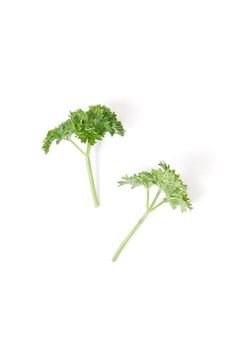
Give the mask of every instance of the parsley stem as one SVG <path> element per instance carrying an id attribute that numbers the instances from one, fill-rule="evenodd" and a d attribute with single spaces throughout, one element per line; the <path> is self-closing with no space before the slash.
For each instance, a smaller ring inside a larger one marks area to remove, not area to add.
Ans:
<path id="1" fill-rule="evenodd" d="M 165 199 L 164 199 L 159 203 L 155 206 L 156 207 L 151 208 L 151 212 L 159 207 L 163 204 L 165 203 Z"/>
<path id="2" fill-rule="evenodd" d="M 112 259 L 113 262 L 115 262 L 118 258 L 122 251 L 134 234 L 142 224 L 150 213 L 154 210 L 156 209 L 164 203 L 165 203 L 165 200 L 163 200 L 158 204 L 154 207 L 155 204 L 161 192 L 159 189 L 150 205 L 149 204 L 146 211 L 139 221 L 137 223 L 133 228 L 122 242 L 114 255 Z M 149 192 L 147 188 L 147 197 Z"/>
<path id="3" fill-rule="evenodd" d="M 85 157 L 86 155 L 86 154 L 75 142 L 71 139 L 67 138 L 66 140 L 72 143 Z"/>
<path id="4" fill-rule="evenodd" d="M 99 205 L 98 199 L 95 186 L 94 181 L 91 164 L 90 158 L 90 154 L 91 146 L 88 142 L 87 144 L 87 148 L 85 156 L 87 169 L 90 184 L 93 200 L 95 208 L 96 207 L 100 206 Z"/>
<path id="5" fill-rule="evenodd" d="M 149 199 L 150 197 L 149 188 L 150 187 L 146 188 L 146 207 L 148 210 L 149 204 Z"/>
<path id="6" fill-rule="evenodd" d="M 156 194 L 150 206 L 150 209 L 152 209 L 158 198 L 161 192 L 161 190 L 159 189 Z"/>
<path id="7" fill-rule="evenodd" d="M 137 230 L 142 224 L 145 220 L 150 212 L 148 209 L 141 218 L 133 228 L 122 242 L 114 255 L 112 259 L 113 262 L 115 262 L 121 253 L 124 248 L 127 244 L 131 238 Z"/>

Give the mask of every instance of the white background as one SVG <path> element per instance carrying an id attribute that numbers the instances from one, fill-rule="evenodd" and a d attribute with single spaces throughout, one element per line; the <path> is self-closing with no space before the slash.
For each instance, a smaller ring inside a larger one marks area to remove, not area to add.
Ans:
<path id="1" fill-rule="evenodd" d="M 4 0 L 0 6 L 1 63 L 0 67 L 1 169 L 0 299 L 0 350 L 93 350 L 141 349 L 152 350 L 233 350 L 233 291 L 232 276 L 233 264 L 232 185 L 233 172 L 232 162 L 233 24 L 232 1 L 126 1 L 24 1 Z M 101 208 L 93 209 L 84 161 L 73 145 L 63 142 L 58 146 L 54 145 L 48 155 L 42 154 L 41 143 L 47 131 L 66 119 L 69 111 L 98 103 L 105 104 L 115 111 L 127 130 L 125 137 L 106 137 L 92 154 L 94 171 L 101 202 Z M 121 176 L 156 166 L 160 160 L 165 160 L 180 173 L 188 185 L 194 208 L 192 212 L 182 214 L 166 205 L 157 210 L 139 230 L 116 263 L 111 263 L 111 257 L 123 238 L 144 212 L 145 196 L 143 189 L 118 188 L 116 183 Z"/>

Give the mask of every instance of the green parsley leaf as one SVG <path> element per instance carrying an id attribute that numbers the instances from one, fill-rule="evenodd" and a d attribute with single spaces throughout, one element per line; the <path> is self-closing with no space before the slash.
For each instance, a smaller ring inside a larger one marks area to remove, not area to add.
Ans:
<path id="1" fill-rule="evenodd" d="M 118 182 L 119 186 L 126 185 L 130 185 L 132 189 L 139 186 L 143 186 L 147 189 L 156 184 L 159 190 L 163 192 L 165 196 L 164 201 L 170 204 L 172 207 L 174 209 L 179 206 L 182 212 L 192 208 L 190 200 L 188 196 L 187 187 L 183 182 L 180 177 L 169 165 L 164 162 L 159 162 L 159 168 L 153 169 L 149 172 L 144 171 L 134 175 L 130 176 L 126 176 L 122 177 L 122 180 Z"/>
<path id="2" fill-rule="evenodd" d="M 59 143 L 63 140 L 69 141 L 85 156 L 88 174 L 95 207 L 99 206 L 90 161 L 90 155 L 91 147 L 103 139 L 108 132 L 112 137 L 115 133 L 124 137 L 125 131 L 121 122 L 117 118 L 116 114 L 107 107 L 103 105 L 95 105 L 88 107 L 90 108 L 86 111 L 79 109 L 69 113 L 68 119 L 57 127 L 51 130 L 49 130 L 43 142 L 42 148 L 47 155 L 53 142 Z M 84 152 L 79 145 L 74 142 L 73 138 L 77 138 L 82 143 L 86 144 L 86 151 Z"/>
<path id="3" fill-rule="evenodd" d="M 55 140 L 57 144 L 62 140 L 70 139 L 72 135 L 73 136 L 79 139 L 83 143 L 88 143 L 93 146 L 97 142 L 103 139 L 107 132 L 112 136 L 115 134 L 120 134 L 118 135 L 124 136 L 125 131 L 121 122 L 117 118 L 116 114 L 107 107 L 102 105 L 95 105 L 89 107 L 88 111 L 84 112 L 83 110 L 79 109 L 75 111 L 69 113 L 69 119 L 61 124 L 57 127 L 49 131 L 48 132 L 43 142 L 43 146 L 42 147 L 46 154 L 48 153 L 51 145 Z"/>
<path id="4" fill-rule="evenodd" d="M 141 186 L 145 187 L 146 191 L 146 211 L 142 217 L 129 233 L 123 241 L 116 252 L 112 259 L 114 261 L 116 261 L 118 257 L 128 242 L 147 217 L 151 213 L 165 203 L 169 203 L 173 209 L 180 208 L 182 212 L 192 209 L 192 205 L 187 192 L 187 186 L 183 182 L 178 174 L 168 164 L 164 162 L 160 162 L 158 168 L 153 169 L 150 171 L 144 171 L 134 175 L 130 176 L 123 176 L 121 181 L 118 182 L 119 186 L 130 185 L 133 190 L 136 187 Z M 155 196 L 150 203 L 150 189 L 153 185 L 157 186 L 157 192 Z M 161 195 L 163 196 L 157 204 L 157 201 Z"/>

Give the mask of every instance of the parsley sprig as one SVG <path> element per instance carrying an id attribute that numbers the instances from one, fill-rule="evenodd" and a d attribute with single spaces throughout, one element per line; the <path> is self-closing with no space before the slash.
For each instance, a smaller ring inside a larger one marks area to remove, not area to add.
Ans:
<path id="1" fill-rule="evenodd" d="M 169 165 L 164 162 L 160 162 L 159 167 L 150 171 L 144 171 L 139 173 L 132 176 L 127 176 L 122 177 L 122 180 L 118 182 L 119 186 L 130 185 L 132 189 L 139 186 L 144 186 L 146 193 L 146 211 L 137 223 L 122 242 L 113 257 L 111 261 L 116 261 L 119 256 L 126 245 L 132 237 L 148 216 L 150 214 L 156 209 L 165 203 L 169 203 L 173 209 L 180 207 L 181 211 L 184 212 L 192 209 L 192 205 L 188 196 L 187 187 L 183 182 L 180 177 Z M 150 188 L 155 185 L 156 185 L 158 189 L 156 194 L 154 198 L 150 201 Z"/>
<path id="2" fill-rule="evenodd" d="M 102 140 L 107 132 L 112 136 L 115 134 L 124 135 L 125 131 L 121 122 L 117 118 L 115 113 L 105 106 L 101 105 L 88 106 L 90 108 L 86 111 L 79 109 L 69 113 L 69 118 L 57 127 L 51 130 L 49 130 L 43 142 L 43 146 L 42 147 L 45 153 L 49 152 L 51 144 L 55 141 L 57 145 L 63 140 L 67 141 L 74 145 L 85 158 L 88 175 L 93 199 L 95 208 L 99 206 L 99 203 L 94 182 L 90 158 L 91 149 L 97 142 Z M 75 141 L 74 141 L 76 137 L 81 143 L 86 144 L 86 148 L 85 152 Z"/>

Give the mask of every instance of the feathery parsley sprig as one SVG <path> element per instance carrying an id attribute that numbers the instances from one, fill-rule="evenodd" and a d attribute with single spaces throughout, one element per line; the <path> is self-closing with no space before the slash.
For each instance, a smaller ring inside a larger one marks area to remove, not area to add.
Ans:
<path id="1" fill-rule="evenodd" d="M 118 182 L 119 186 L 130 185 L 132 189 L 139 186 L 143 186 L 146 190 L 146 210 L 144 214 L 141 218 L 129 233 L 123 241 L 117 250 L 112 259 L 112 261 L 116 261 L 122 251 L 128 242 L 150 213 L 151 213 L 165 203 L 169 203 L 173 209 L 180 207 L 181 211 L 184 212 L 192 209 L 192 205 L 188 196 L 187 187 L 183 182 L 180 177 L 169 165 L 164 162 L 160 162 L 159 167 L 150 171 L 144 171 L 139 173 L 132 176 L 127 176 L 122 177 L 122 180 Z M 154 198 L 150 202 L 150 188 L 154 185 L 156 185 L 158 189 L 156 194 Z M 158 201 L 160 197 L 160 201 Z"/>
<path id="2" fill-rule="evenodd" d="M 86 111 L 79 109 L 69 113 L 69 118 L 57 127 L 51 130 L 49 130 L 43 142 L 43 146 L 42 147 L 45 153 L 49 152 L 52 143 L 55 142 L 58 144 L 63 140 L 70 142 L 78 149 L 83 156 L 85 156 L 87 169 L 93 200 L 95 207 L 99 207 L 99 203 L 95 187 L 92 171 L 90 157 L 91 148 L 99 141 L 101 141 L 108 132 L 112 136 L 116 134 L 123 136 L 125 131 L 121 122 L 117 118 L 116 114 L 107 107 L 103 105 L 88 106 L 90 108 Z M 84 151 L 74 140 L 76 137 L 82 143 L 86 144 L 86 150 Z"/>

